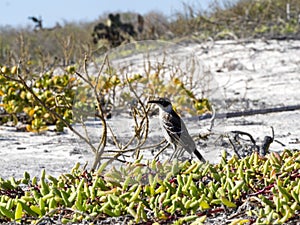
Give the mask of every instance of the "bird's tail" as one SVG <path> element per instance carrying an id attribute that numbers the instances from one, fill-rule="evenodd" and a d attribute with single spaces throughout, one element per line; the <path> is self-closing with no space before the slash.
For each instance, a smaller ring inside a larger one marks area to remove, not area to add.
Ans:
<path id="1" fill-rule="evenodd" d="M 199 151 L 196 149 L 195 148 L 194 153 L 201 162 L 206 163 L 206 161 Z"/>

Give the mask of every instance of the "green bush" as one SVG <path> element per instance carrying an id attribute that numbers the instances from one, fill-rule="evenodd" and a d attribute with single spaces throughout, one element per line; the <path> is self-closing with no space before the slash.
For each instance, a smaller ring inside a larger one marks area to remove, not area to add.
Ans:
<path id="1" fill-rule="evenodd" d="M 2 84 L 0 90 L 0 95 L 2 99 L 2 106 L 6 112 L 12 116 L 16 125 L 18 120 L 18 116 L 21 112 L 26 114 L 26 122 L 29 124 L 25 127 L 28 131 L 39 132 L 47 129 L 47 125 L 51 125 L 56 124 L 56 131 L 62 131 L 64 126 L 61 120 L 57 118 L 38 102 L 30 91 L 24 87 L 24 84 L 22 84 L 13 70 L 6 70 L 2 68 L 2 75 L 0 75 L 0 80 Z M 35 95 L 44 103 L 46 107 L 51 109 L 63 116 L 63 117 L 68 123 L 72 123 L 72 108 L 77 82 L 74 77 L 66 72 L 67 73 L 56 77 L 49 73 L 43 74 L 42 76 L 32 75 L 25 80 L 27 84 Z"/>
<path id="2" fill-rule="evenodd" d="M 0 93 L 3 109 L 11 116 L 7 117 L 2 117 L 2 124 L 11 118 L 16 126 L 21 114 L 26 114 L 26 118 L 21 121 L 27 124 L 27 131 L 36 132 L 40 132 L 47 129 L 49 125 L 56 125 L 56 131 L 62 131 L 66 124 L 71 124 L 75 121 L 79 121 L 89 116 L 94 117 L 97 110 L 97 102 L 93 88 L 85 81 L 79 78 L 75 73 L 75 67 L 71 66 L 67 67 L 64 74 L 58 75 L 54 75 L 50 72 L 38 75 L 31 71 L 24 75 L 22 71 L 15 66 L 11 68 L 4 66 L 1 69 L 0 80 L 2 84 L 0 88 Z M 170 82 L 166 82 L 166 74 L 158 69 L 157 72 L 150 72 L 143 75 L 137 73 L 128 79 L 124 74 L 118 74 L 116 68 L 108 67 L 110 68 L 102 72 L 98 78 L 96 74 L 89 76 L 89 82 L 96 88 L 100 98 L 99 102 L 105 113 L 109 113 L 113 107 L 125 107 L 137 100 L 130 89 L 143 90 L 140 97 L 145 104 L 147 100 L 151 96 L 172 97 L 174 107 L 179 111 L 183 111 L 191 115 L 199 115 L 211 110 L 209 99 L 200 99 L 186 86 L 195 86 L 192 84 L 187 85 L 180 77 L 180 74 L 173 74 Z M 188 80 L 192 83 L 192 78 Z M 60 119 L 58 115 L 63 116 Z"/>

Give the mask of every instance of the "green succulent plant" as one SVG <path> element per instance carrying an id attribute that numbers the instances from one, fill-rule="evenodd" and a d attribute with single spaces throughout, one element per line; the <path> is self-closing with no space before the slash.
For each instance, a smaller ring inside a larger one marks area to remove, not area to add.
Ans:
<path id="1" fill-rule="evenodd" d="M 136 161 L 118 169 L 112 167 L 107 169 L 107 163 L 103 163 L 97 171 L 91 172 L 81 169 L 78 163 L 69 173 L 63 174 L 56 178 L 42 170 L 39 180 L 25 172 L 23 178 L 18 180 L 11 178 L 5 180 L 0 178 L 0 220 L 33 223 L 40 222 L 46 216 L 55 218 L 60 215 L 61 223 L 89 221 L 93 221 L 98 218 L 117 217 L 129 215 L 134 223 L 149 222 L 182 224 L 195 222 L 195 224 L 204 223 L 208 217 L 212 217 L 221 212 L 225 212 L 235 214 L 237 209 L 240 212 L 238 218 L 232 221 L 241 224 L 255 223 L 260 224 L 282 224 L 297 218 L 297 214 L 300 209 L 300 183 L 299 179 L 300 159 L 299 151 L 284 150 L 281 154 L 272 153 L 263 158 L 256 153 L 239 160 L 235 155 L 228 160 L 224 151 L 221 162 L 215 165 L 206 163 L 194 162 L 168 162 L 162 163 L 154 160 L 147 163 L 141 163 L 141 158 Z M 243 207 L 246 203 L 250 207 Z"/>

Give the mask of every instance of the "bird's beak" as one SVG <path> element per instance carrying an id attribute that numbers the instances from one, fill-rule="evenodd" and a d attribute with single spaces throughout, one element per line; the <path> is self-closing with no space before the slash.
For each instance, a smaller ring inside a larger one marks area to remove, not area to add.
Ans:
<path id="1" fill-rule="evenodd" d="M 152 103 L 156 103 L 157 104 L 161 102 L 158 100 L 151 100 L 147 102 L 149 103 L 147 104 Z"/>

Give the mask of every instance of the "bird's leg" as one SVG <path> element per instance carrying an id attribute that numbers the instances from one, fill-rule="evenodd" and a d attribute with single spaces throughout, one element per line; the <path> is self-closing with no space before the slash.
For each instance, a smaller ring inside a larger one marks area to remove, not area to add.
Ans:
<path id="1" fill-rule="evenodd" d="M 185 149 L 183 148 L 181 149 L 180 150 L 178 156 L 178 157 L 182 157 L 184 153 Z"/>
<path id="2" fill-rule="evenodd" d="M 174 158 L 178 159 L 179 158 L 183 155 L 183 152 L 186 151 L 182 148 L 178 149 L 176 147 L 176 151 L 174 153 Z"/>
<path id="3" fill-rule="evenodd" d="M 173 150 L 173 152 L 170 158 L 170 161 L 174 159 L 174 157 L 176 157 L 177 148 L 175 144 L 172 144 Z"/>

